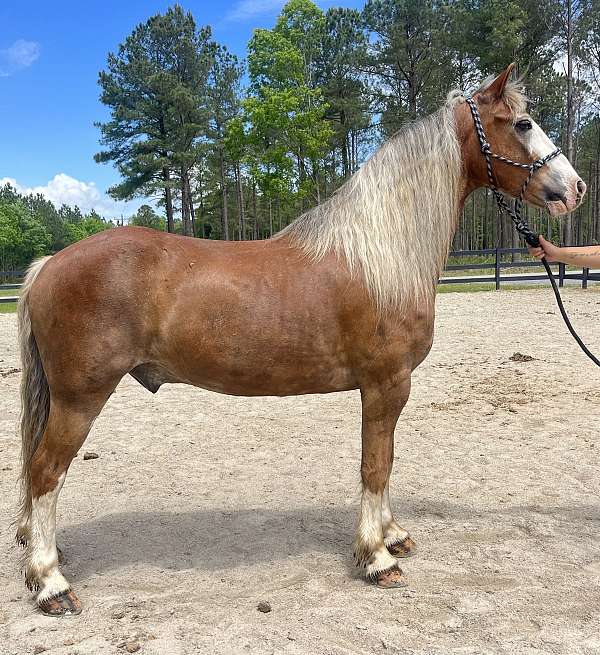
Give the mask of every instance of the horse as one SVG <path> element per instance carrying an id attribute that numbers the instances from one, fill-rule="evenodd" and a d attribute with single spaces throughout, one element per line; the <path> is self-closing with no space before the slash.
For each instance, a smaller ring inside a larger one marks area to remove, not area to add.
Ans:
<path id="1" fill-rule="evenodd" d="M 436 288 L 465 200 L 476 189 L 488 185 L 486 166 L 465 96 L 456 89 L 436 113 L 406 126 L 384 143 L 336 193 L 268 240 L 231 242 L 195 239 L 137 227 L 124 227 L 102 232 L 32 264 L 25 278 L 18 309 L 19 339 L 23 366 L 21 429 L 22 445 L 21 500 L 17 523 L 17 541 L 24 546 L 24 577 L 42 613 L 54 616 L 79 613 L 82 605 L 60 569 L 55 537 L 57 500 L 71 462 L 83 444 L 94 421 L 120 381 L 127 373 L 154 394 L 165 383 L 185 383 L 220 393 L 243 396 L 283 396 L 360 390 L 362 412 L 361 503 L 353 550 L 355 562 L 369 582 L 386 589 L 407 585 L 399 560 L 415 553 L 416 546 L 408 531 L 398 523 L 391 509 L 389 483 L 394 456 L 394 430 L 410 392 L 412 371 L 423 361 L 432 347 Z M 472 96 L 492 149 L 515 161 L 529 164 L 555 149 L 549 138 L 526 112 L 526 100 L 519 84 L 511 79 L 512 64 L 496 77 L 486 79 Z M 562 154 L 538 171 L 526 189 L 525 201 L 560 216 L 580 204 L 586 186 Z M 494 175 L 498 189 L 517 197 L 528 171 L 497 160 Z"/>

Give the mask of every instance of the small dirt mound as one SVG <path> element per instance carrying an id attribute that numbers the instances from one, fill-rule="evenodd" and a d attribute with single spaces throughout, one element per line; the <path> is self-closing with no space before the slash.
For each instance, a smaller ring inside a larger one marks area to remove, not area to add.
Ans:
<path id="1" fill-rule="evenodd" d="M 508 358 L 512 361 L 521 362 L 526 362 L 533 361 L 535 358 L 529 355 L 516 352 L 511 356 Z"/>

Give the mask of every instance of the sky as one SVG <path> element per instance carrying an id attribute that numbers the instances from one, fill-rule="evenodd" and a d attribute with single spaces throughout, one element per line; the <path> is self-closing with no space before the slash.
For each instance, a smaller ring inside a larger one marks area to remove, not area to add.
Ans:
<path id="1" fill-rule="evenodd" d="M 152 0 L 87 0 L 59 0 L 55 3 L 44 0 L 1 0 L 0 5 L 0 186 L 8 180 L 21 191 L 41 192 L 59 207 L 63 203 L 76 204 L 84 211 L 94 209 L 108 218 L 131 215 L 143 201 L 117 202 L 108 197 L 105 190 L 119 180 L 118 172 L 109 164 L 96 164 L 92 156 L 99 151 L 99 131 L 93 123 L 108 119 L 108 110 L 99 102 L 98 72 L 104 68 L 108 52 L 114 51 L 135 26 L 157 12 L 164 12 L 171 3 Z M 240 57 L 245 56 L 246 46 L 254 28 L 272 27 L 284 0 L 234 0 L 230 2 L 191 0 L 179 3 L 193 14 L 198 25 L 212 25 L 214 38 Z M 318 0 L 317 4 L 324 9 L 337 5 L 356 7 L 363 5 L 359 0 Z"/>

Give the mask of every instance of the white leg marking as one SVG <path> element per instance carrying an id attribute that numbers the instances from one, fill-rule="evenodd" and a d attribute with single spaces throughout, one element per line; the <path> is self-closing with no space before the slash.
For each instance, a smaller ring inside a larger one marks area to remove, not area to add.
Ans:
<path id="1" fill-rule="evenodd" d="M 58 562 L 58 553 L 56 547 L 56 510 L 57 500 L 64 481 L 65 475 L 61 475 L 55 488 L 42 496 L 33 500 L 30 526 L 31 534 L 28 551 L 27 564 L 27 575 L 40 585 L 40 592 L 37 598 L 39 602 L 71 588 L 69 584 L 59 571 Z"/>
<path id="2" fill-rule="evenodd" d="M 409 533 L 397 524 L 394 518 L 391 508 L 389 496 L 389 479 L 382 497 L 382 520 L 384 537 L 384 541 L 387 546 L 403 541 L 409 536 Z"/>
<path id="3" fill-rule="evenodd" d="M 397 560 L 388 551 L 383 542 L 382 513 L 382 495 L 363 489 L 361 504 L 361 514 L 354 546 L 355 556 L 358 564 L 366 568 L 367 577 L 373 577 L 378 573 L 397 565 Z"/>
<path id="4" fill-rule="evenodd" d="M 71 589 L 70 585 L 61 573 L 57 565 L 49 574 L 43 577 L 42 581 L 43 587 L 40 591 L 36 599 L 38 604 L 61 593 L 68 591 Z"/>

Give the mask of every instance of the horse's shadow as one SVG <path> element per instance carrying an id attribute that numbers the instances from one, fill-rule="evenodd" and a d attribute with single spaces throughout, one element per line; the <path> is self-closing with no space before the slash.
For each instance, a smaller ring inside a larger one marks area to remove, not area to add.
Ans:
<path id="1" fill-rule="evenodd" d="M 251 565 L 261 562 L 273 562 L 303 553 L 339 553 L 345 556 L 350 550 L 357 513 L 356 508 L 314 506 L 288 510 L 254 508 L 219 510 L 126 512 L 110 514 L 97 519 L 67 526 L 60 530 L 57 536 L 57 542 L 65 554 L 67 568 L 74 568 L 72 577 L 84 579 L 95 573 L 101 573 L 137 563 L 145 563 L 161 568 L 178 571 L 192 569 L 213 571 L 243 564 Z"/>
<path id="2" fill-rule="evenodd" d="M 209 571 L 221 570 L 243 564 L 250 565 L 262 562 L 275 562 L 304 553 L 337 554 L 346 559 L 349 570 L 353 570 L 350 556 L 358 510 L 356 506 L 319 506 L 315 505 L 286 510 L 263 508 L 248 508 L 223 511 L 214 508 L 203 510 L 178 512 L 174 511 L 125 512 L 106 515 L 97 519 L 67 526 L 58 532 L 58 542 L 66 554 L 68 568 L 73 568 L 72 575 L 75 579 L 86 579 L 92 575 L 140 563 L 175 571 L 194 569 Z M 547 508 L 531 505 L 492 508 L 476 511 L 471 507 L 439 500 L 419 500 L 412 497 L 399 508 L 400 523 L 416 532 L 421 521 L 436 529 L 470 526 L 473 530 L 490 527 L 490 517 L 508 532 L 514 527 L 519 527 L 527 539 L 526 526 L 552 523 L 552 534 L 568 533 L 585 527 L 595 533 L 600 522 L 600 508 L 596 506 L 565 506 Z"/>

